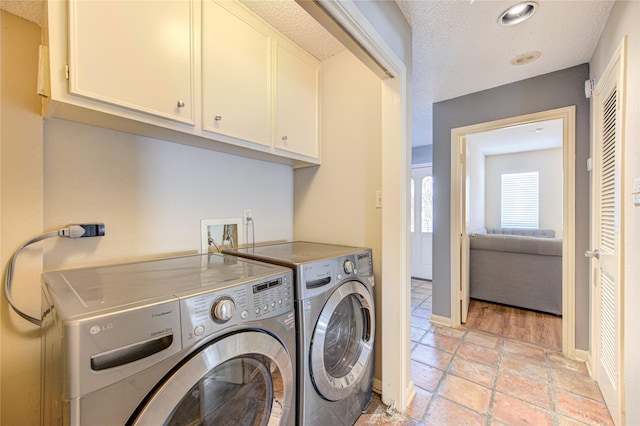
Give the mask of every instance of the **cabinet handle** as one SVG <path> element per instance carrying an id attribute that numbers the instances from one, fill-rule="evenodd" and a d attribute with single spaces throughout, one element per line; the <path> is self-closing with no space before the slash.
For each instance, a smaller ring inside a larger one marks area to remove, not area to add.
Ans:
<path id="1" fill-rule="evenodd" d="M 286 135 L 282 137 L 283 142 L 284 141 L 287 141 L 288 139 L 288 138 Z"/>
<path id="2" fill-rule="evenodd" d="M 179 108 L 183 108 L 185 105 L 184 101 L 180 100 L 177 103 L 177 107 Z"/>
<path id="3" fill-rule="evenodd" d="M 222 116 L 220 115 L 216 115 L 214 118 L 215 121 L 220 121 L 222 120 Z"/>

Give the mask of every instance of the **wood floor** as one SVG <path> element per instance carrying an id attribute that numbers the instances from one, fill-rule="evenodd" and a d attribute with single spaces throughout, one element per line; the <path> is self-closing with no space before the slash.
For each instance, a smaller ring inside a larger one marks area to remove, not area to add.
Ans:
<path id="1" fill-rule="evenodd" d="M 543 346 L 551 349 L 562 350 L 562 317 L 538 312 L 521 309 L 472 299 L 470 303 L 466 327 L 472 329 L 484 331 Z"/>

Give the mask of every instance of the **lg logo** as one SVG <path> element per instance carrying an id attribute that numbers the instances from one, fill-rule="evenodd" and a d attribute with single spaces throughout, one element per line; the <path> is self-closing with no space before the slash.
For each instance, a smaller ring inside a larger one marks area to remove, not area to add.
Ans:
<path id="1" fill-rule="evenodd" d="M 112 330 L 114 327 L 112 323 L 108 323 L 106 324 L 101 326 L 99 325 L 95 325 L 90 328 L 90 332 L 92 335 L 96 335 L 102 331 Z"/>

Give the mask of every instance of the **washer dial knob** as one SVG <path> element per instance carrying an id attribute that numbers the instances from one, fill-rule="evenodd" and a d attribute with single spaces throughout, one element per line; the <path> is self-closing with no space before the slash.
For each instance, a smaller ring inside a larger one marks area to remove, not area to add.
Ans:
<path id="1" fill-rule="evenodd" d="M 228 297 L 224 297 L 219 299 L 214 302 L 211 308 L 211 317 L 215 320 L 219 322 L 226 322 L 232 318 L 234 314 L 236 307 L 234 301 Z"/>
<path id="2" fill-rule="evenodd" d="M 345 260 L 343 265 L 344 271 L 346 274 L 350 274 L 353 273 L 355 268 L 353 263 L 351 260 L 347 259 L 348 260 Z"/>

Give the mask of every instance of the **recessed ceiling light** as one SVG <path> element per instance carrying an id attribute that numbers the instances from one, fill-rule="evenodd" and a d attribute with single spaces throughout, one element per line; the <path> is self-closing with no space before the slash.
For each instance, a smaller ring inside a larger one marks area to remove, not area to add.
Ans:
<path id="1" fill-rule="evenodd" d="M 528 2 L 523 2 L 510 7 L 501 14 L 498 19 L 498 24 L 505 26 L 510 26 L 515 25 L 522 22 L 531 17 L 534 13 L 537 7 L 537 3 L 532 1 L 526 1 Z"/>
<path id="2" fill-rule="evenodd" d="M 539 51 L 531 51 L 517 56 L 511 60 L 511 64 L 514 65 L 522 65 L 527 64 L 537 59 L 541 56 L 541 52 Z"/>

